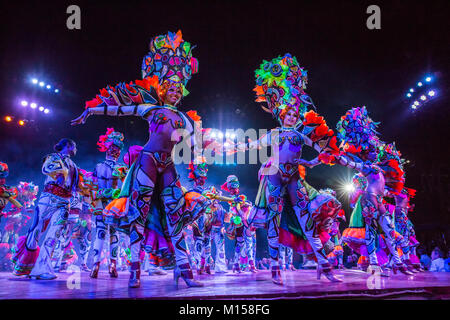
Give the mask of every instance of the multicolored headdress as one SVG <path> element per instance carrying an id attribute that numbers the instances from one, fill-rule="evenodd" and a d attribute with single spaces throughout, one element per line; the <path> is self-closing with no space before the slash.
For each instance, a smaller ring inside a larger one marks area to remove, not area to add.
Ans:
<path id="1" fill-rule="evenodd" d="M 192 57 L 192 49 L 196 46 L 191 46 L 191 44 L 183 40 L 181 30 L 176 33 L 168 32 L 168 34 L 156 36 L 150 41 L 148 54 L 143 58 L 142 67 L 142 77 L 145 78 L 157 76 L 159 82 L 158 95 L 166 89 L 167 91 L 167 86 L 173 85 L 180 86 L 184 97 L 189 93 L 185 88 L 192 75 L 198 72 L 198 60 Z"/>
<path id="2" fill-rule="evenodd" d="M 189 172 L 188 177 L 191 180 L 195 180 L 201 177 L 206 178 L 208 170 L 208 166 L 204 157 L 198 157 L 200 158 L 196 161 L 191 161 L 189 164 L 188 168 Z"/>
<path id="3" fill-rule="evenodd" d="M 9 174 L 9 169 L 7 164 L 2 162 L 0 162 L 0 178 L 6 178 Z"/>
<path id="4" fill-rule="evenodd" d="M 370 149 L 378 147 L 381 143 L 377 135 L 378 133 L 376 130 L 379 123 L 375 122 L 369 117 L 365 106 L 361 107 L 356 107 L 349 110 L 345 114 L 336 125 L 337 133 L 337 138 L 340 140 L 341 144 L 346 152 L 356 154 L 370 150 Z"/>
<path id="5" fill-rule="evenodd" d="M 18 195 L 17 199 L 24 207 L 28 208 L 34 205 L 34 201 L 36 200 L 39 189 L 39 187 L 31 182 L 30 183 L 21 181 L 17 187 Z"/>
<path id="6" fill-rule="evenodd" d="M 288 108 L 293 108 L 301 117 L 309 108 L 314 106 L 310 98 L 305 92 L 307 81 L 307 71 L 300 67 L 296 58 L 287 53 L 283 56 L 280 56 L 269 61 L 263 60 L 259 69 L 255 70 L 256 84 L 254 90 L 256 93 L 256 102 L 267 102 L 267 107 L 262 106 L 263 110 L 270 113 L 282 124 L 281 116 L 283 111 Z"/>
<path id="7" fill-rule="evenodd" d="M 153 38 L 150 42 L 148 54 L 143 59 L 142 68 L 142 74 L 143 80 L 138 80 L 128 83 L 122 82 L 114 86 L 108 86 L 100 90 L 100 94 L 93 99 L 86 102 L 85 108 L 109 106 L 127 106 L 147 103 L 150 104 L 157 104 L 169 87 L 174 85 L 179 87 L 184 97 L 189 93 L 185 88 L 192 74 L 198 73 L 198 60 L 192 57 L 192 49 L 195 47 L 182 39 L 181 30 L 176 33 L 169 32 L 167 35 L 161 35 Z"/>
<path id="8" fill-rule="evenodd" d="M 233 175 L 229 175 L 227 178 L 226 182 L 221 186 L 221 189 L 226 191 L 228 192 L 232 192 L 229 190 L 234 189 L 238 189 L 240 186 L 237 176 Z"/>
<path id="9" fill-rule="evenodd" d="M 113 144 L 122 150 L 124 146 L 123 139 L 124 141 L 124 137 L 122 133 L 114 131 L 114 128 L 107 128 L 105 135 L 101 135 L 97 143 L 99 151 L 104 152 L 106 152 Z"/>

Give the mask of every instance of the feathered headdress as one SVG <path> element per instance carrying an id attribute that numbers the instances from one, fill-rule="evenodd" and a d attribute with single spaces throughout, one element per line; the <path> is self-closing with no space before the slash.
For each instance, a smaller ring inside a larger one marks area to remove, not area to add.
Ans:
<path id="1" fill-rule="evenodd" d="M 191 44 L 183 40 L 181 29 L 176 33 L 168 32 L 168 34 L 156 36 L 150 41 L 148 54 L 143 58 L 142 67 L 142 76 L 144 79 L 151 76 L 157 76 L 159 83 L 158 93 L 164 90 L 166 84 L 179 85 L 182 90 L 183 96 L 187 96 L 188 92 L 185 87 L 193 74 L 198 73 L 198 60 L 192 57 L 192 49 L 196 46 L 191 46 Z"/>
<path id="2" fill-rule="evenodd" d="M 307 71 L 300 67 L 296 58 L 288 54 L 283 55 L 269 61 L 263 60 L 259 69 L 255 70 L 256 84 L 254 90 L 256 93 L 256 102 L 266 102 L 268 107 L 262 106 L 263 110 L 270 113 L 282 124 L 281 115 L 286 108 L 293 108 L 301 116 L 307 111 L 310 106 L 315 107 L 310 98 L 305 92 L 307 81 Z"/>
<path id="3" fill-rule="evenodd" d="M 101 135 L 97 143 L 99 151 L 104 152 L 105 152 L 113 145 L 117 146 L 118 147 L 122 150 L 124 146 L 123 142 L 124 138 L 123 134 L 119 132 L 114 131 L 114 128 L 107 128 L 105 135 Z"/>
<path id="4" fill-rule="evenodd" d="M 240 187 L 239 181 L 236 175 L 229 175 L 227 178 L 226 182 L 221 186 L 221 189 L 226 191 L 230 193 L 230 189 L 236 189 Z"/>
<path id="5" fill-rule="evenodd" d="M 156 104 L 159 98 L 170 85 L 174 85 L 179 86 L 184 96 L 189 94 L 185 87 L 192 74 L 198 73 L 198 63 L 197 59 L 192 57 L 192 49 L 195 47 L 182 39 L 181 30 L 176 33 L 168 32 L 168 34 L 154 37 L 150 42 L 148 54 L 143 58 L 142 67 L 142 74 L 143 80 L 138 80 L 127 83 L 123 82 L 113 86 L 108 86 L 100 90 L 100 94 L 93 99 L 86 102 L 86 108 L 109 106 L 122 106 L 142 104 L 146 103 L 151 104 Z"/>
<path id="6" fill-rule="evenodd" d="M 369 117 L 365 106 L 361 107 L 356 107 L 349 110 L 345 114 L 336 125 L 337 133 L 337 137 L 343 146 L 345 151 L 349 153 L 357 154 L 368 150 L 372 147 L 378 147 L 381 143 L 378 137 L 378 133 L 376 130 L 379 123 L 375 122 Z"/>
<path id="7" fill-rule="evenodd" d="M 9 169 L 7 164 L 2 162 L 0 162 L 0 178 L 6 178 L 9 174 Z"/>
<path id="8" fill-rule="evenodd" d="M 208 166 L 204 157 L 198 157 L 200 158 L 196 161 L 191 161 L 189 164 L 188 168 L 189 172 L 188 177 L 190 180 L 194 180 L 199 178 L 200 177 L 207 177 L 208 167 Z"/>
<path id="9" fill-rule="evenodd" d="M 355 189 L 359 189 L 364 191 L 367 188 L 368 184 L 367 178 L 363 175 L 359 173 L 358 173 L 354 175 L 352 179 L 352 184 L 354 185 Z"/>

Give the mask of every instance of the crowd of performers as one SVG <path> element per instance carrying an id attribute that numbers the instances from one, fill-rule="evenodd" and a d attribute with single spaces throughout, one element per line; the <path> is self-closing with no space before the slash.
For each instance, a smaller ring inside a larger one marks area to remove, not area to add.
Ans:
<path id="1" fill-rule="evenodd" d="M 343 245 L 347 245 L 360 255 L 359 265 L 369 272 L 389 276 L 390 271 L 411 274 L 422 270 L 415 254 L 418 243 L 408 216 L 415 191 L 404 186 L 405 176 L 401 155 L 394 144 L 381 141 L 377 123 L 370 118 L 365 107 L 350 108 L 341 118 L 334 131 L 330 129 L 306 93 L 307 73 L 290 53 L 264 62 L 256 71 L 256 101 L 278 121 L 279 125 L 257 140 L 234 144 L 226 148 L 212 137 L 210 129 L 201 129 L 199 114 L 194 111 L 183 112 L 177 108 L 181 99 L 188 94 L 186 86 L 192 75 L 198 72 L 198 61 L 192 57 L 193 46 L 182 39 L 181 31 L 153 37 L 142 65 L 142 80 L 105 87 L 93 100 L 88 101 L 83 115 L 72 121 L 72 125 L 84 124 L 90 115 L 115 116 L 136 116 L 148 121 L 148 142 L 143 146 L 131 146 L 123 155 L 124 135 L 110 128 L 98 139 L 98 149 L 106 155 L 91 171 L 81 169 L 71 160 L 77 151 L 75 142 L 64 138 L 54 146 L 54 153 L 47 155 L 41 168 L 46 180 L 37 200 L 38 187 L 22 181 L 17 187 L 6 186 L 8 167 L 1 162 L 0 181 L 0 211 L 11 201 L 11 209 L 2 212 L 2 217 L 8 221 L 1 238 L 12 251 L 13 275 L 42 279 L 53 279 L 74 260 L 94 279 L 98 277 L 101 265 L 107 263 L 110 278 L 118 278 L 118 269 L 130 271 L 129 287 L 140 287 L 142 268 L 152 274 L 164 274 L 172 268 L 176 286 L 181 277 L 190 288 L 204 285 L 194 279 L 194 273 L 218 274 L 228 272 L 225 260 L 225 238 L 235 242 L 232 273 L 256 272 L 256 228 L 266 228 L 272 280 L 276 285 L 283 285 L 282 270 L 295 270 L 292 259 L 294 251 L 317 262 L 317 279 L 323 275 L 332 282 L 342 282 L 333 272 L 334 267 L 342 267 Z M 258 172 L 259 188 L 254 203 L 242 193 L 238 177 L 230 175 L 220 187 L 207 186 L 208 166 L 204 154 L 207 150 L 213 153 L 237 153 L 270 146 L 274 151 Z M 348 227 L 341 234 L 339 225 L 347 221 L 335 191 L 330 189 L 317 190 L 306 182 L 306 171 L 320 164 L 345 166 L 356 171 L 353 180 L 356 189 L 351 196 L 352 212 Z M 186 131 L 194 154 L 188 166 L 189 182 L 182 186 L 171 155 L 176 145 L 186 140 Z M 26 236 L 16 237 L 30 212 L 34 214 Z M 301 157 L 304 145 L 317 151 L 317 157 L 309 161 Z M 92 269 L 86 264 L 89 250 L 93 255 Z M 74 240 L 78 242 L 79 253 L 74 251 Z M 211 249 L 213 242 L 215 247 L 215 257 Z"/>

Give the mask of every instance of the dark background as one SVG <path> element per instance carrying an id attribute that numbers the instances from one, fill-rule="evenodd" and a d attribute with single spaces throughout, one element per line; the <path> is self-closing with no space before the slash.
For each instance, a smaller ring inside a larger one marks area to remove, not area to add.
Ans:
<path id="1" fill-rule="evenodd" d="M 7 162 L 10 168 L 9 184 L 25 180 L 42 185 L 41 160 L 61 137 L 70 137 L 77 142 L 79 151 L 74 160 L 81 168 L 90 170 L 105 156 L 96 149 L 97 138 L 110 126 L 124 133 L 126 146 L 145 143 L 147 138 L 147 123 L 138 118 L 91 117 L 84 126 L 71 127 L 69 121 L 82 113 L 85 101 L 93 98 L 100 88 L 123 81 L 133 81 L 141 77 L 140 69 L 142 58 L 148 50 L 148 43 L 153 36 L 181 29 L 185 40 L 197 46 L 192 52 L 199 61 L 199 72 L 188 84 L 190 95 L 183 100 L 181 108 L 185 110 L 196 109 L 202 117 L 204 127 L 222 128 L 272 128 L 278 124 L 253 101 L 254 71 L 262 61 L 288 52 L 296 56 L 300 64 L 308 70 L 309 80 L 307 91 L 330 126 L 334 127 L 339 118 L 349 107 L 366 105 L 373 120 L 381 122 L 379 130 L 384 141 L 395 141 L 399 149 L 410 162 L 406 168 L 407 186 L 417 189 L 416 209 L 411 218 L 421 241 L 445 241 L 444 233 L 449 234 L 450 212 L 448 131 L 450 116 L 448 106 L 449 36 L 449 1 L 294 1 L 173 1 L 111 2 L 95 1 L 19 2 L 15 1 L 1 4 L 1 76 L 0 117 L 8 115 L 30 120 L 25 127 L 0 121 L 0 161 Z M 256 194 L 258 165 L 212 165 L 209 171 L 209 183 L 219 185 L 232 173 L 239 177 L 243 191 L 253 201 Z M 414 114 L 404 94 L 427 74 L 432 74 L 439 97 Z M 321 166 L 309 171 L 307 179 L 312 186 L 338 188 L 354 174 L 346 168 Z M 381 7 L 381 30 L 369 30 L 366 26 L 366 7 L 375 3 Z M 66 9 L 71 3 L 81 7 L 81 30 L 67 30 L 66 25 Z M 52 109 L 48 115 L 18 105 L 21 99 L 36 100 Z M 54 94 L 30 84 L 32 76 L 57 86 L 62 92 Z M 187 185 L 185 165 L 179 168 L 183 183 Z M 350 216 L 346 194 L 338 192 Z M 316 154 L 305 150 L 305 157 L 312 158 Z"/>

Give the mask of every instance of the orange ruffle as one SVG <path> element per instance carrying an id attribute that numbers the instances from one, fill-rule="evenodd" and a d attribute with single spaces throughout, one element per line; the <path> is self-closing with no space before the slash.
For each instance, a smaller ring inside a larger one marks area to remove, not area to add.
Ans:
<path id="1" fill-rule="evenodd" d="M 120 218 L 125 216 L 127 212 L 127 206 L 128 198 L 126 197 L 122 197 L 124 198 L 120 198 L 116 199 L 109 203 L 103 211 L 103 215 L 107 217 L 109 217 Z"/>

